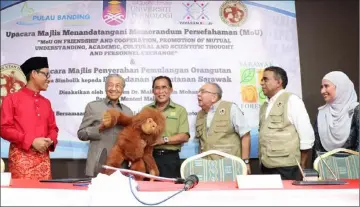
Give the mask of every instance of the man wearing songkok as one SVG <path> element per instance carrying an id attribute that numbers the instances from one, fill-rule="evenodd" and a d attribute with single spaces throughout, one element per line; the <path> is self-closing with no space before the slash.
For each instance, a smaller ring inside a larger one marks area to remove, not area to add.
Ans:
<path id="1" fill-rule="evenodd" d="M 20 67 L 26 77 L 27 82 L 26 86 L 22 87 L 19 91 L 6 96 L 1 106 L 1 127 L 0 136 L 10 142 L 9 157 L 9 169 L 13 179 L 32 179 L 36 180 L 45 179 L 52 179 L 51 171 L 49 151 L 54 151 L 57 143 L 58 129 L 53 111 L 49 100 L 41 95 L 39 92 L 47 90 L 50 76 L 47 57 L 32 57 L 24 62 Z"/>

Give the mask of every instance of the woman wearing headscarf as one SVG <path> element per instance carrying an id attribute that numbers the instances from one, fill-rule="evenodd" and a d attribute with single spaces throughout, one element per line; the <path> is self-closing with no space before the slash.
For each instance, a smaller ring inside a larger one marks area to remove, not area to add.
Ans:
<path id="1" fill-rule="evenodd" d="M 338 148 L 344 148 L 359 151 L 359 104 L 357 100 L 357 95 L 353 83 L 345 73 L 338 71 L 334 71 L 325 75 L 322 81 L 321 89 L 321 93 L 326 103 L 326 104 L 320 107 L 314 129 L 315 135 L 314 151 L 325 152 Z"/>

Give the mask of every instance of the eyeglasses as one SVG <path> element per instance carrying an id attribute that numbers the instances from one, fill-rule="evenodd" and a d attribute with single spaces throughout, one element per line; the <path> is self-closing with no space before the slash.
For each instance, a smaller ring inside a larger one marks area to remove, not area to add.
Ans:
<path id="1" fill-rule="evenodd" d="M 112 88 L 115 87 L 117 89 L 123 89 L 124 88 L 123 85 L 118 84 L 116 85 L 110 84 L 106 87 L 108 88 Z"/>
<path id="2" fill-rule="evenodd" d="M 197 92 L 201 94 L 208 93 L 213 94 L 217 94 L 217 93 L 205 90 L 206 89 L 201 89 Z"/>
<path id="3" fill-rule="evenodd" d="M 50 75 L 49 71 L 48 73 L 46 73 L 42 71 L 37 71 L 37 73 L 41 73 L 42 74 L 48 79 L 49 79 L 51 75 Z"/>

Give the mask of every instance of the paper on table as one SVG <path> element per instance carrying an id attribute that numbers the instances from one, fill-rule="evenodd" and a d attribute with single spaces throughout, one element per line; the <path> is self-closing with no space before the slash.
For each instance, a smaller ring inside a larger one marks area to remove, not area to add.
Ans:
<path id="1" fill-rule="evenodd" d="M 2 172 L 1 175 L 1 186 L 8 186 L 10 185 L 11 177 L 11 173 L 9 172 Z"/>
<path id="2" fill-rule="evenodd" d="M 1 175 L 1 186 L 8 186 L 10 185 L 11 177 L 11 173 L 9 172 L 2 172 Z"/>
<path id="3" fill-rule="evenodd" d="M 274 174 L 272 175 L 237 175 L 237 184 L 239 189 L 274 189 L 283 188 L 283 184 L 281 178 L 279 174 Z"/>
<path id="4" fill-rule="evenodd" d="M 88 190 L 90 198 L 89 206 L 94 206 L 119 205 L 120 200 L 122 202 L 120 203 L 128 206 L 133 205 L 139 205 L 139 202 L 135 199 L 130 190 L 129 177 L 125 176 L 120 172 L 116 171 L 110 176 L 103 174 L 98 174 L 96 178 L 93 178 L 89 186 Z M 137 194 L 137 186 L 138 186 L 137 182 L 132 179 L 131 180 L 133 192 Z"/>

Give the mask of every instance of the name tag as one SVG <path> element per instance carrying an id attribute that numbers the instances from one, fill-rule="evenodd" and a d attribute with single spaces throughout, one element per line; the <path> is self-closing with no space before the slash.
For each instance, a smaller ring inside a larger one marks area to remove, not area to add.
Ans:
<path id="1" fill-rule="evenodd" d="M 177 120 L 176 113 L 177 112 L 173 111 L 171 112 L 170 112 L 168 116 L 165 118 L 169 119 L 172 119 Z"/>
<path id="2" fill-rule="evenodd" d="M 239 189 L 279 189 L 283 188 L 283 185 L 280 174 L 275 174 L 273 175 L 237 175 L 237 185 Z"/>
<path id="3" fill-rule="evenodd" d="M 168 117 L 165 118 L 170 119 L 177 120 L 177 117 L 166 116 Z"/>

